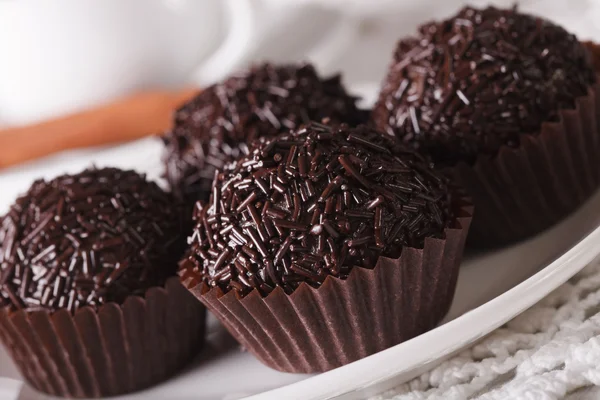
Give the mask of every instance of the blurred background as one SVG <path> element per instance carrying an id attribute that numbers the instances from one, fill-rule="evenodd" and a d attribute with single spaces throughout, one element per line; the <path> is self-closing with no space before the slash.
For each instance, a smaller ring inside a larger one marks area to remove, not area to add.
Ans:
<path id="1" fill-rule="evenodd" d="M 271 60 L 277 62 L 311 60 L 324 75 L 342 71 L 346 83 L 353 87 L 376 84 L 381 80 L 395 43 L 400 36 L 412 33 L 421 22 L 451 15 L 465 2 L 444 0 L 105 0 L 54 0 L 50 2 L 38 0 L 0 0 L 0 126 L 6 128 L 34 123 L 108 103 L 135 92 L 205 86 L 254 61 Z M 560 23 L 582 38 L 600 37 L 600 2 L 596 0 L 524 0 L 515 2 L 521 10 L 534 12 Z M 515 1 L 472 1 L 468 4 L 482 6 L 488 4 L 511 6 Z"/>

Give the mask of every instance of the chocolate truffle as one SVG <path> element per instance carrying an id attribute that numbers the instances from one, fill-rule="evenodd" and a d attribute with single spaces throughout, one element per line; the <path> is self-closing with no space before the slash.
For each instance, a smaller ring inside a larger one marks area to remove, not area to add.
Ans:
<path id="1" fill-rule="evenodd" d="M 64 175 L 49 181 L 37 180 L 26 193 L 20 197 L 1 220 L 0 231 L 0 304 L 15 309 L 43 309 L 52 310 L 63 308 L 73 311 L 84 306 L 97 307 L 108 302 L 122 302 L 128 295 L 143 295 L 147 288 L 163 284 L 169 276 L 175 275 L 181 240 L 180 210 L 169 195 L 134 171 L 125 171 L 113 168 L 87 170 L 75 175 Z"/>
<path id="2" fill-rule="evenodd" d="M 403 246 L 422 248 L 426 237 L 440 237 L 452 218 L 450 209 L 451 197 L 446 180 L 436 173 L 429 164 L 411 150 L 404 148 L 395 140 L 365 126 L 351 128 L 345 125 L 334 127 L 312 123 L 295 131 L 272 138 L 263 138 L 255 144 L 248 155 L 228 165 L 215 179 L 210 200 L 204 207 L 198 202 L 195 212 L 196 227 L 190 239 L 191 247 L 189 257 L 180 264 L 180 276 L 185 286 L 192 287 L 203 281 L 211 287 L 219 287 L 225 292 L 234 290 L 243 296 L 256 288 L 263 296 L 269 293 L 278 285 L 290 295 L 303 281 L 316 288 L 330 275 L 344 279 L 354 267 L 374 268 L 380 255 L 398 258 Z"/>
<path id="3" fill-rule="evenodd" d="M 173 129 L 164 135 L 166 178 L 175 194 L 192 204 L 199 199 L 207 201 L 216 168 L 221 168 L 226 162 L 248 153 L 248 145 L 260 136 L 270 137 L 297 127 L 301 123 L 311 120 L 321 121 L 324 117 L 334 122 L 358 123 L 365 116 L 356 107 L 356 98 L 348 95 L 337 76 L 327 79 L 321 79 L 311 65 L 282 65 L 262 64 L 207 88 L 175 113 Z"/>
<path id="4" fill-rule="evenodd" d="M 466 7 L 455 16 L 442 22 L 433 22 L 420 26 L 418 37 L 410 37 L 400 41 L 372 117 L 377 128 L 397 137 L 429 155 L 442 166 L 450 166 L 462 161 L 472 164 L 480 154 L 494 156 L 502 146 L 518 147 L 521 134 L 537 134 L 543 122 L 557 120 L 559 108 L 574 108 L 576 98 L 587 94 L 587 90 L 595 80 L 595 75 L 586 50 L 576 37 L 557 25 L 543 19 L 520 13 L 513 9 L 499 9 L 491 7 L 482 10 Z"/>

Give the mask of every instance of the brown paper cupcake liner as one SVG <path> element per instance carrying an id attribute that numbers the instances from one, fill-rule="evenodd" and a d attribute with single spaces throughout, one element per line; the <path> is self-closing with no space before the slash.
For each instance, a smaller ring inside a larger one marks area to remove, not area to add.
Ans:
<path id="1" fill-rule="evenodd" d="M 177 277 L 168 279 L 164 286 L 149 289 L 143 297 L 131 296 L 121 305 L 110 303 L 100 307 L 97 311 L 89 307 L 80 308 L 73 315 L 64 309 L 51 313 L 45 310 L 33 311 L 24 310 L 13 312 L 0 309 L 0 338 L 26 381 L 38 391 L 59 397 L 91 398 L 118 395 L 142 389 L 162 381 L 177 372 L 198 353 L 204 340 L 205 320 L 205 308 L 182 286 Z"/>
<path id="2" fill-rule="evenodd" d="M 590 41 L 584 41 L 583 44 L 586 48 L 590 54 L 592 63 L 594 67 L 597 71 L 600 71 L 600 45 L 594 42 Z"/>
<path id="3" fill-rule="evenodd" d="M 404 248 L 399 259 L 380 257 L 373 269 L 354 268 L 346 280 L 329 276 L 318 289 L 303 283 L 289 296 L 279 286 L 264 298 L 255 290 L 240 299 L 233 291 L 225 294 L 218 288 L 210 288 L 203 283 L 190 289 L 217 317 L 240 343 L 266 365 L 283 372 L 310 373 L 327 371 L 365 357 L 400 343 L 435 327 L 447 312 L 452 301 L 465 242 L 471 219 L 472 206 L 461 206 L 453 225 L 445 231 L 445 239 L 426 238 L 423 249 Z"/>
<path id="4" fill-rule="evenodd" d="M 560 110 L 558 122 L 543 122 L 539 135 L 522 135 L 519 148 L 502 147 L 495 157 L 479 157 L 473 166 L 461 163 L 449 170 L 450 175 L 472 198 L 476 212 L 467 244 L 477 247 L 488 247 L 506 244 L 526 238 L 542 231 L 556 223 L 575 210 L 598 188 L 600 176 L 600 139 L 599 135 L 600 109 L 600 75 L 598 82 L 589 89 L 587 95 L 576 99 L 575 109 Z"/>

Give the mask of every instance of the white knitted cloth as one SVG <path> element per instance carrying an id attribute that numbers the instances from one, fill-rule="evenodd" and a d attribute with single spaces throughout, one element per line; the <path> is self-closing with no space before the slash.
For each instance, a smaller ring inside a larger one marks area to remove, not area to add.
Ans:
<path id="1" fill-rule="evenodd" d="M 596 260 L 581 272 L 542 301 L 472 347 L 434 369 L 407 383 L 373 398 L 370 400 L 473 399 L 489 400 L 504 399 L 561 399 L 571 395 L 571 399 L 600 399 L 600 390 L 593 388 L 582 391 L 581 388 L 593 385 L 600 386 L 600 307 L 600 261 Z"/>

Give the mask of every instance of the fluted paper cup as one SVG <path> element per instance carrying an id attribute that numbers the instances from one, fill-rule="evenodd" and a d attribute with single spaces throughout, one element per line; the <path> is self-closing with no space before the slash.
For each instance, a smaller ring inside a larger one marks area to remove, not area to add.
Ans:
<path id="1" fill-rule="evenodd" d="M 131 296 L 121 305 L 109 303 L 96 310 L 90 307 L 83 307 L 72 314 L 66 310 L 51 312 L 44 310 L 32 311 L 22 310 L 18 311 L 0 310 L 0 339 L 25 379 L 35 390 L 55 396 L 74 398 L 92 398 L 118 395 L 140 390 L 160 382 L 177 372 L 198 354 L 204 340 L 205 320 L 205 308 L 182 286 L 177 277 L 171 277 L 163 287 L 150 288 L 143 297 Z"/>

